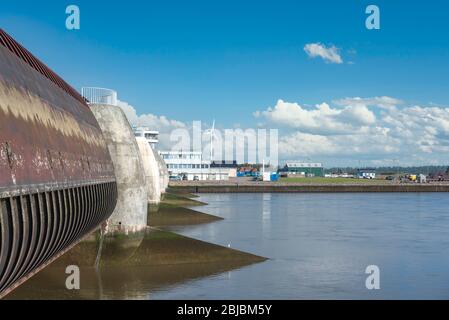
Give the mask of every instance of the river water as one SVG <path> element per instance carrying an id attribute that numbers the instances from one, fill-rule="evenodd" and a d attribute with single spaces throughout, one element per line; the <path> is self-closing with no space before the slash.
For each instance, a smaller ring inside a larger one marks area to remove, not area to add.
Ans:
<path id="1" fill-rule="evenodd" d="M 449 195 L 442 193 L 363 193 L 359 194 L 205 194 L 198 199 L 210 205 L 194 209 L 226 218 L 225 220 L 205 225 L 174 228 L 173 230 L 183 235 L 245 251 L 270 258 L 267 262 L 161 289 L 151 295 L 153 299 L 449 299 Z M 380 271 L 380 290 L 368 290 L 365 283 L 368 276 L 365 272 L 369 265 L 378 266 Z"/>

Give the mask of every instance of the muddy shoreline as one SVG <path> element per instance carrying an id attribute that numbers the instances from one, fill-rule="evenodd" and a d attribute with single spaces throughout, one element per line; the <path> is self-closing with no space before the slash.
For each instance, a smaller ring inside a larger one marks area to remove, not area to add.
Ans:
<path id="1" fill-rule="evenodd" d="M 151 293 L 173 285 L 238 269 L 254 264 L 264 262 L 267 258 L 186 237 L 167 230 L 171 227 L 185 226 L 212 223 L 222 220 L 222 218 L 202 213 L 192 209 L 192 207 L 206 205 L 196 200 L 194 195 L 169 193 L 161 204 L 158 213 L 149 213 L 150 221 L 144 237 L 138 248 L 133 250 L 126 259 L 119 255 L 114 245 L 107 245 L 103 248 L 98 269 L 94 267 L 99 247 L 99 232 L 93 233 L 86 239 L 9 295 L 6 299 L 17 300 L 103 299 L 151 299 Z M 64 269 L 71 264 L 80 267 L 81 289 L 72 291 L 66 289 L 65 284 L 67 276 Z M 134 241 L 132 239 L 125 239 L 125 243 Z"/>

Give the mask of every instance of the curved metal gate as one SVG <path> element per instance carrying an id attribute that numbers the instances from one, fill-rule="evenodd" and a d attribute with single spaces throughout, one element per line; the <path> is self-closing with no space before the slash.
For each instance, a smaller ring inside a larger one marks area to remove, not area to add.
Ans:
<path id="1" fill-rule="evenodd" d="M 116 203 L 117 191 L 113 165 L 99 126 L 84 99 L 62 79 L 7 34 L 0 28 L 0 298 L 65 252 L 96 228 L 112 214 Z"/>

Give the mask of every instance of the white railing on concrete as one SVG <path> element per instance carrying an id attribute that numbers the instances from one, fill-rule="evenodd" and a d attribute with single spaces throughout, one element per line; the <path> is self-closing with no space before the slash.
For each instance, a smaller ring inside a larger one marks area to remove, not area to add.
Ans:
<path id="1" fill-rule="evenodd" d="M 117 92 L 113 90 L 104 88 L 90 87 L 82 87 L 81 92 L 82 96 L 86 99 L 89 104 L 100 104 L 117 106 Z"/>

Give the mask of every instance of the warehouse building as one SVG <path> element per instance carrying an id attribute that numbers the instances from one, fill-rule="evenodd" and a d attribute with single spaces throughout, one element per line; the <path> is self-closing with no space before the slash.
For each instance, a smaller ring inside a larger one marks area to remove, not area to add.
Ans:
<path id="1" fill-rule="evenodd" d="M 366 168 L 362 169 L 358 169 L 357 173 L 357 177 L 360 179 L 376 179 L 376 169 L 374 168 Z"/>
<path id="2" fill-rule="evenodd" d="M 285 167 L 279 172 L 289 175 L 301 176 L 308 177 L 324 177 L 324 169 L 322 163 L 298 162 L 300 161 L 287 161 Z"/>

